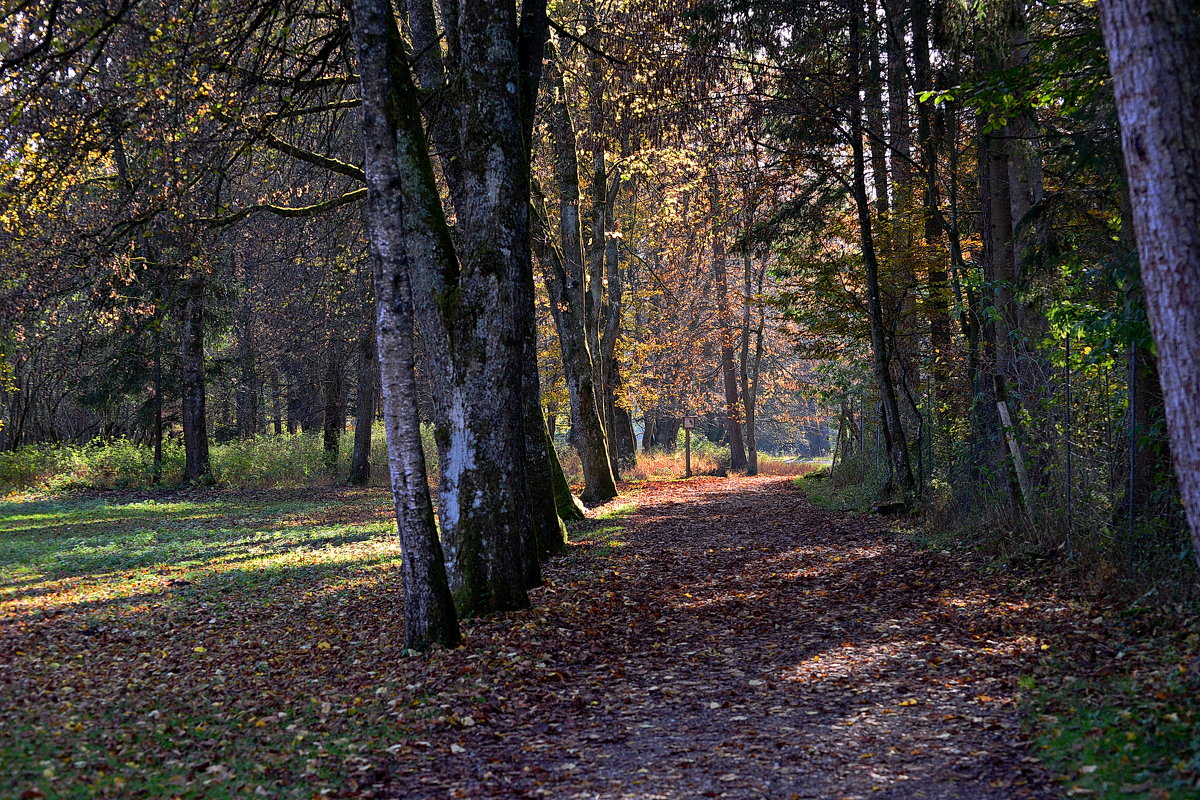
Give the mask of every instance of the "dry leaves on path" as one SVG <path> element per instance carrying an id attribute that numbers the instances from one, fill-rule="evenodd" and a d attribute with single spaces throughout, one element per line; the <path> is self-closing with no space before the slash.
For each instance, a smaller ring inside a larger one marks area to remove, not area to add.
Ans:
<path id="1" fill-rule="evenodd" d="M 228 545 L 203 556 L 212 562 L 84 576 L 100 583 L 141 575 L 138 594 L 76 602 L 57 583 L 46 584 L 51 607 L 34 609 L 38 583 L 13 583 L 0 667 L 1 797 L 149 797 L 574 798 L 1038 798 L 1051 796 L 1046 777 L 1020 736 L 1011 699 L 1016 678 L 1035 660 L 1063 610 L 1004 592 L 961 557 L 922 551 L 874 521 L 814 509 L 784 477 L 650 483 L 633 489 L 582 526 L 568 555 L 549 564 L 531 610 L 467 622 L 467 647 L 414 658 L 402 655 L 400 588 L 383 494 L 329 495 L 270 516 L 246 507 L 243 522 L 221 521 L 215 509 L 182 509 L 194 524 L 226 524 Z M 245 573 L 239 548 L 251 547 L 259 570 Z M 284 549 L 295 530 L 296 551 Z"/>
<path id="2" fill-rule="evenodd" d="M 809 507 L 786 479 L 758 478 L 650 484 L 636 497 L 637 511 L 620 519 L 622 530 L 602 532 L 584 553 L 549 568 L 550 585 L 537 593 L 534 611 L 473 624 L 468 649 L 434 657 L 424 690 L 465 699 L 449 706 L 448 724 L 432 726 L 417 742 L 402 743 L 381 796 L 615 798 L 768 797 L 1014 798 L 1051 796 L 1045 777 L 1021 740 L 1011 703 L 1012 684 L 1024 664 L 1039 651 L 1035 616 L 1023 599 L 999 597 L 977 571 L 954 557 L 922 551 L 868 519 L 851 519 Z M 461 724 L 473 701 L 472 725 Z"/>

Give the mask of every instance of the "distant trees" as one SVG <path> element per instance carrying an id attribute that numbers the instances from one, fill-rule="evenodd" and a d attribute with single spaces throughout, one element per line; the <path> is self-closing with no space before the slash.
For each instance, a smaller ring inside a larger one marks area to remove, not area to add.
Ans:
<path id="1" fill-rule="evenodd" d="M 162 457 L 163 438 L 182 435 L 188 481 L 209 480 L 209 440 L 319 430 L 327 472 L 337 466 L 348 416 L 356 418 L 348 480 L 368 482 L 372 425 L 381 401 L 410 598 L 410 646 L 457 642 L 457 615 L 524 607 L 544 557 L 564 547 L 563 517 L 580 513 L 557 461 L 552 438 L 567 417 L 589 504 L 612 499 L 641 449 L 674 449 L 684 414 L 701 415 L 708 438 L 729 445 L 729 467 L 757 472 L 760 444 L 821 453 L 836 411 L 837 465 L 914 504 L 1000 514 L 1008 527 L 1046 546 L 1076 546 L 1076 531 L 1117 525 L 1127 552 L 1171 539 L 1178 513 L 1161 421 L 1167 412 L 1186 494 L 1192 495 L 1189 333 L 1186 296 L 1191 243 L 1194 17 L 1187 7 L 1156 0 L 1149 18 L 1119 0 L 1104 7 L 1115 82 L 1109 85 L 1098 17 L 1087 4 L 988 3 L 972 16 L 941 0 L 844 0 L 793 4 L 754 0 L 680 10 L 649 2 L 557 4 L 488 0 L 281 4 L 261 0 L 183 7 L 156 0 L 108 7 L 38 0 L 5 6 L 0 74 L 0 209 L 2 445 L 129 435 Z M 437 442 L 437 475 L 430 475 L 421 450 L 422 425 Z M 1121 172 L 1112 88 L 1122 117 L 1127 171 Z M 1163 101 L 1150 85 L 1176 87 Z M 1146 267 L 1145 303 L 1136 249 Z"/>

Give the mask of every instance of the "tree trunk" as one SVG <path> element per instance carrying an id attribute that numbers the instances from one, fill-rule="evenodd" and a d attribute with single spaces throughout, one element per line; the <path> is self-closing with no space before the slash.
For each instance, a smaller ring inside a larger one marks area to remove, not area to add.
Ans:
<path id="1" fill-rule="evenodd" d="M 585 508 L 580 500 L 572 493 L 563 471 L 556 451 L 551 442 L 547 452 L 551 468 L 552 485 L 554 493 L 554 498 L 559 517 L 564 520 L 577 520 L 585 518 Z"/>
<path id="2" fill-rule="evenodd" d="M 186 279 L 180 319 L 181 325 L 181 372 L 182 420 L 185 455 L 184 481 L 189 484 L 209 481 L 211 475 L 205 401 L 204 350 L 205 276 L 200 272 Z"/>
<path id="3" fill-rule="evenodd" d="M 572 415 L 572 435 L 581 460 L 585 486 L 582 500 L 590 505 L 600 504 L 617 496 L 608 439 L 601 417 L 601 388 L 597 383 L 593 360 L 600 355 L 598 338 L 593 352 L 587 332 L 590 315 L 579 203 L 578 159 L 573 125 L 565 99 L 561 75 L 556 70 L 554 81 L 558 95 L 550 107 L 549 120 L 554 146 L 554 168 L 559 200 L 559 246 L 555 249 L 547 235 L 542 239 L 547 290 L 560 341 Z M 543 214 L 543 230 L 548 225 Z"/>
<path id="4" fill-rule="evenodd" d="M 1195 557 L 1200 564 L 1200 184 L 1196 183 L 1200 170 L 1200 12 L 1189 0 L 1101 0 L 1102 26 L 1110 59 L 1147 307 L 1158 353 L 1158 363 L 1173 458 L 1192 533 Z"/>
<path id="5" fill-rule="evenodd" d="M 459 612 L 469 614 L 528 607 L 529 535 L 533 525 L 523 384 L 523 324 L 530 311 L 522 288 L 531 269 L 529 134 L 546 30 L 545 4 L 531 0 L 520 7 L 469 0 L 451 18 L 458 51 L 446 53 L 454 65 L 454 91 L 435 92 L 453 105 L 440 111 L 455 114 L 457 152 L 440 152 L 444 170 L 459 175 L 449 185 L 456 225 L 452 235 L 432 164 L 422 108 L 438 114 L 419 97 L 394 14 L 384 0 L 356 0 L 354 28 L 361 66 L 374 77 L 362 80 L 363 94 L 376 108 L 373 132 L 366 140 L 368 180 L 377 196 L 386 198 L 395 217 L 389 224 L 372 226 L 372 238 L 387 237 L 405 252 L 412 282 L 414 315 L 433 382 L 435 433 L 440 454 L 439 510 L 448 578 Z"/>
<path id="6" fill-rule="evenodd" d="M 161 313 L 156 313 L 154 320 L 154 373 L 153 380 L 154 390 L 153 455 L 152 480 L 153 485 L 158 485 L 162 479 L 163 449 L 163 395 L 164 387 L 162 359 L 162 317 Z"/>
<path id="7" fill-rule="evenodd" d="M 345 426 L 344 383 L 341 359 L 341 342 L 330 341 L 327 346 L 325 375 L 322 383 L 323 399 L 323 458 L 326 471 L 336 471 L 340 448 L 340 438 Z"/>
<path id="8" fill-rule="evenodd" d="M 368 228 L 373 256 L 378 340 L 391 484 L 403 556 L 405 646 L 420 651 L 436 643 L 451 646 L 459 644 L 460 634 L 434 515 L 421 442 L 415 370 L 413 298 L 409 274 L 416 271 L 410 261 L 404 207 L 407 200 L 401 169 L 410 166 L 397 151 L 405 144 L 417 149 L 424 139 L 414 139 L 412 127 L 416 112 L 410 78 L 391 74 L 406 59 L 388 0 L 353 0 L 353 28 L 363 92 L 363 136 L 368 187 Z"/>
<path id="9" fill-rule="evenodd" d="M 567 531 L 557 509 L 553 471 L 550 452 L 553 448 L 545 418 L 542 412 L 537 354 L 538 338 L 537 317 L 534 311 L 535 287 L 533 275 L 530 270 L 523 283 L 524 303 L 530 311 L 520 320 L 523 325 L 523 341 L 522 398 L 526 447 L 526 470 L 529 487 L 533 524 L 529 529 L 534 539 L 529 554 L 533 556 L 533 565 L 527 564 L 527 579 L 531 586 L 541 584 L 539 561 L 566 549 Z"/>
<path id="10" fill-rule="evenodd" d="M 370 325 L 360 336 L 357 348 L 358 359 L 356 379 L 356 399 L 354 444 L 349 473 L 349 484 L 357 486 L 367 486 L 370 480 L 370 462 L 373 424 L 377 402 L 376 387 L 379 376 L 375 327 Z"/>
<path id="11" fill-rule="evenodd" d="M 721 225 L 718 219 L 719 187 L 717 175 L 712 172 L 709 185 L 711 204 L 710 212 L 713 217 L 713 271 L 716 288 L 719 332 L 721 343 L 720 353 L 730 453 L 730 468 L 734 470 L 746 470 L 747 461 L 742 427 L 743 419 L 743 409 L 738 398 L 738 379 L 734 358 L 734 335 L 732 314 L 729 302 L 725 246 Z"/>
<path id="12" fill-rule="evenodd" d="M 928 273 L 929 325 L 931 353 L 930 373 L 935 413 L 939 413 L 945 402 L 950 376 L 951 323 L 949 308 L 949 277 L 945 266 L 939 258 L 933 258 Z M 939 221 L 938 140 L 934 133 L 933 116 L 937 112 L 932 102 L 917 103 L 918 132 L 924 188 L 922 208 L 924 241 L 927 246 L 935 244 L 943 232 Z M 915 92 L 933 91 L 936 87 L 930 59 L 929 0 L 912 0 L 912 25 Z"/>
<path id="13" fill-rule="evenodd" d="M 872 233 L 869 199 L 866 192 L 863 135 L 862 105 L 858 89 L 861 82 L 862 63 L 861 46 L 861 12 L 854 0 L 850 0 L 851 12 L 850 30 L 852 89 L 850 136 L 853 162 L 853 192 L 857 210 L 866 283 L 874 376 L 881 396 L 884 437 L 890 465 L 889 489 L 893 479 L 898 481 L 901 491 L 907 494 L 913 491 L 914 483 L 907 443 L 892 376 L 885 323 L 880 294 L 879 271 Z"/>
<path id="14" fill-rule="evenodd" d="M 238 374 L 235 392 L 235 424 L 238 438 L 251 439 L 258 434 L 259 404 L 261 385 L 257 369 L 257 355 L 252 331 L 253 325 L 253 311 L 248 294 L 249 273 L 243 264 L 234 268 L 234 274 L 243 287 L 237 302 L 236 330 L 237 342 L 237 366 Z"/>
<path id="15" fill-rule="evenodd" d="M 889 213 L 887 146 L 882 90 L 883 82 L 883 71 L 880 56 L 879 37 L 880 27 L 876 0 L 868 0 L 868 11 L 869 23 L 866 29 L 868 36 L 868 55 L 870 71 L 865 88 L 867 129 L 869 141 L 870 161 L 877 213 L 881 218 Z"/>

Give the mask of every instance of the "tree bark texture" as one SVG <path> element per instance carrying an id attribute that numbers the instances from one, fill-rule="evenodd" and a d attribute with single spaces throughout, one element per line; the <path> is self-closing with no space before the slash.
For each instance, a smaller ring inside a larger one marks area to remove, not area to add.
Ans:
<path id="1" fill-rule="evenodd" d="M 379 357 L 392 491 L 403 555 L 405 645 L 419 651 L 437 643 L 453 647 L 461 640 L 433 510 L 420 434 L 414 355 L 414 301 L 410 275 L 420 272 L 410 260 L 410 252 L 420 253 L 419 243 L 433 247 L 428 256 L 442 255 L 437 242 L 426 242 L 435 231 L 412 230 L 413 200 L 405 183 L 424 183 L 415 151 L 423 145 L 423 138 L 414 137 L 414 123 L 420 126 L 404 55 L 389 0 L 355 0 L 353 4 L 353 33 L 358 54 L 363 96 L 363 135 L 368 191 L 368 230 L 373 257 Z"/>
<path id="2" fill-rule="evenodd" d="M 718 179 L 714 172 L 710 177 L 710 195 L 712 206 L 710 212 L 713 216 L 713 240 L 712 244 L 713 272 L 716 292 L 719 332 L 721 343 L 720 355 L 730 452 L 730 467 L 734 470 L 745 470 L 747 461 L 743 432 L 743 410 L 738 397 L 738 378 L 734 356 L 734 328 L 728 293 L 728 280 L 725 247 L 719 209 L 720 193 Z"/>
<path id="3" fill-rule="evenodd" d="M 1147 308 L 1158 353 L 1158 364 L 1173 459 L 1192 534 L 1194 554 L 1200 564 L 1200 180 L 1200 10 L 1190 0 L 1103 0 L 1100 5 L 1104 38 L 1109 55 Z"/>
<path id="4" fill-rule="evenodd" d="M 185 455 L 184 481 L 189 484 L 208 480 L 211 474 L 205 400 L 204 355 L 205 295 L 206 279 L 203 273 L 196 273 L 185 280 L 180 318 L 181 328 L 181 376 L 182 420 Z"/>
<path id="5" fill-rule="evenodd" d="M 377 402 L 376 388 L 380 373 L 377 355 L 377 335 L 373 324 L 363 331 L 357 344 L 356 396 L 354 445 L 351 460 L 348 480 L 351 485 L 366 486 L 370 480 L 370 464 L 372 433 Z"/>

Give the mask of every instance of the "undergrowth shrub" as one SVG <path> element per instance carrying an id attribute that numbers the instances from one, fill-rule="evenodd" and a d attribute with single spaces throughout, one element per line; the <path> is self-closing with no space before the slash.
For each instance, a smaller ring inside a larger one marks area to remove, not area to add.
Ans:
<path id="1" fill-rule="evenodd" d="M 124 437 L 108 441 L 94 440 L 82 445 L 60 444 L 41 444 L 25 446 L 18 450 L 0 453 L 0 490 L 6 491 L 35 486 L 54 492 L 85 488 L 140 488 L 153 484 L 153 451 Z M 178 482 L 182 476 L 184 459 L 182 445 L 173 441 L 165 441 L 163 448 L 162 480 L 167 483 Z"/>
<path id="2" fill-rule="evenodd" d="M 565 441 L 555 439 L 554 444 L 566 481 L 571 487 L 582 487 L 584 479 L 581 460 L 574 446 Z"/>
<path id="3" fill-rule="evenodd" d="M 759 475 L 778 476 L 792 476 L 797 477 L 811 474 L 821 469 L 822 465 L 812 461 L 782 458 L 759 453 L 758 458 L 758 471 Z"/>
<path id="4" fill-rule="evenodd" d="M 638 453 L 636 466 L 626 472 L 628 478 L 634 480 L 657 480 L 681 478 L 685 475 L 685 453 L 681 450 L 676 452 L 655 451 Z M 699 453 L 693 448 L 692 457 L 692 469 L 693 475 L 713 474 L 718 472 L 719 464 L 710 453 Z"/>
<path id="5" fill-rule="evenodd" d="M 27 488 L 54 493 L 83 489 L 119 489 L 148 488 L 154 484 L 153 448 L 122 437 L 107 441 L 94 440 L 85 444 L 34 444 L 0 454 L 0 495 Z M 277 488 L 340 484 L 346 479 L 353 450 L 353 429 L 341 435 L 336 470 L 326 470 L 320 433 L 271 434 L 210 444 L 210 456 L 215 484 L 232 488 Z M 176 438 L 164 439 L 160 484 L 168 487 L 181 483 L 185 461 L 182 442 Z M 390 485 L 386 441 L 382 423 L 374 424 L 370 457 L 372 486 Z M 421 437 L 431 483 L 436 483 L 438 456 L 431 426 L 421 428 Z"/>

